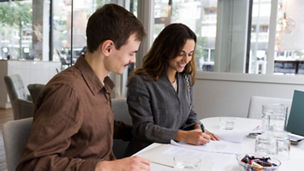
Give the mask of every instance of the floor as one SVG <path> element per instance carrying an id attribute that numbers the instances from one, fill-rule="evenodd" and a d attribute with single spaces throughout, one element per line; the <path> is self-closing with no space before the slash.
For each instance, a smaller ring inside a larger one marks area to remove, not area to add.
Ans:
<path id="1" fill-rule="evenodd" d="M 12 109 L 0 109 L 0 171 L 6 171 L 5 154 L 4 147 L 3 147 L 2 130 L 2 125 L 8 121 L 13 120 L 13 114 Z"/>
<path id="2" fill-rule="evenodd" d="M 10 120 L 13 120 L 13 116 L 12 109 L 0 109 L 0 125 L 1 125 Z"/>

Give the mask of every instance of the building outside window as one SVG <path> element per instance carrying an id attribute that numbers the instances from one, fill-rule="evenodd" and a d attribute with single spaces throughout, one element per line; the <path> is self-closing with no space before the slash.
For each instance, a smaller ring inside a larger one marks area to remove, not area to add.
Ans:
<path id="1" fill-rule="evenodd" d="M 278 0 L 277 15 L 274 19 L 276 20 L 275 35 L 275 44 L 273 57 L 274 67 L 274 74 L 304 74 L 304 47 L 298 47 L 298 45 L 286 47 L 286 43 L 288 44 L 292 44 L 292 41 L 288 42 L 289 37 L 303 37 L 300 31 L 297 32 L 297 29 L 302 25 L 298 22 L 299 20 L 297 13 L 301 12 L 299 10 L 304 8 L 304 3 L 297 0 Z M 249 73 L 258 74 L 265 74 L 267 69 L 267 58 L 273 55 L 268 56 L 267 51 L 269 43 L 269 25 L 271 17 L 271 12 L 272 4 L 271 0 L 253 0 L 252 21 L 251 34 L 250 57 Z M 284 14 L 286 19 L 291 19 L 285 21 L 288 26 L 287 31 L 283 25 L 282 20 L 284 20 Z"/>
<path id="2" fill-rule="evenodd" d="M 188 26 L 196 33 L 197 37 L 196 57 L 197 69 L 201 71 L 213 71 L 214 59 L 215 40 L 216 36 L 217 12 L 217 0 L 158 0 L 154 0 L 154 33 L 153 37 L 155 38 L 165 26 L 171 23 L 182 23 Z"/>
<path id="3" fill-rule="evenodd" d="M 60 61 L 64 64 L 70 65 L 76 61 L 86 43 L 85 29 L 88 17 L 98 8 L 108 3 L 112 3 L 114 0 L 102 0 L 74 1 L 72 9 L 72 0 L 24 0 L 20 1 L 0 1 L 0 59 L 37 60 L 47 60 Z M 250 37 L 249 47 L 247 45 L 248 56 L 244 55 L 234 56 L 239 53 L 232 53 L 231 59 L 225 59 L 230 67 L 234 68 L 232 58 L 243 58 L 248 64 L 248 70 L 242 72 L 253 74 L 267 74 L 272 68 L 274 74 L 304 74 L 304 52 L 303 41 L 299 40 L 302 36 L 301 28 L 304 27 L 301 21 L 301 13 L 304 9 L 304 3 L 299 0 L 250 0 L 252 6 L 252 10 L 243 10 L 248 13 L 234 15 L 249 15 L 250 28 L 248 30 Z M 216 63 L 218 58 L 223 58 L 225 52 L 219 56 L 216 52 L 221 50 L 222 47 L 216 45 L 217 34 L 221 34 L 222 30 L 217 28 L 228 23 L 218 23 L 219 14 L 225 13 L 225 8 L 218 6 L 224 2 L 229 5 L 226 0 L 154 0 L 154 5 L 149 8 L 153 8 L 154 23 L 153 30 L 154 31 L 153 38 L 155 38 L 166 25 L 177 22 L 186 24 L 195 32 L 198 38 L 196 56 L 197 69 L 200 71 L 215 71 L 215 65 L 223 65 Z M 123 3 L 129 3 L 128 8 L 137 16 L 137 6 L 138 0 L 128 0 Z M 235 43 L 234 38 L 239 35 L 232 32 L 231 42 Z M 237 5 L 239 2 L 232 0 L 230 4 Z M 233 32 L 238 29 L 236 27 L 229 31 Z M 272 27 L 271 23 L 275 23 L 276 27 Z M 226 36 L 219 40 L 227 40 Z M 230 23 L 233 28 L 235 23 Z M 51 14 L 52 22 L 49 19 Z M 223 72 L 230 72 L 229 69 Z M 287 24 L 287 29 L 283 28 Z M 52 34 L 49 34 L 51 28 Z M 272 39 L 276 41 L 271 43 Z M 268 49 L 274 49 L 273 52 Z M 273 12 L 275 8 L 277 11 Z"/>

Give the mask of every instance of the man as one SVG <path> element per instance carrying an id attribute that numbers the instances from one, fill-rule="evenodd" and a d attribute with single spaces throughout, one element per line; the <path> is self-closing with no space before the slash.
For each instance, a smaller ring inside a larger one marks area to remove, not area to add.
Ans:
<path id="1" fill-rule="evenodd" d="M 107 75 L 111 72 L 122 74 L 125 68 L 131 63 L 135 62 L 135 55 L 137 51 L 145 33 L 142 24 L 137 20 L 135 16 L 118 5 L 108 4 L 96 11 L 89 19 L 86 32 L 87 38 L 87 47 L 88 53 L 84 56 L 80 56 L 75 65 L 60 73 L 50 80 L 40 95 L 37 104 L 34 116 L 34 120 L 30 136 L 23 155 L 19 164 L 16 170 L 75 170 L 96 171 L 113 170 L 117 171 L 122 170 L 149 170 L 149 161 L 139 157 L 132 157 L 116 160 L 112 152 L 113 136 L 126 138 L 130 138 L 130 133 L 128 132 L 131 128 L 125 124 L 113 121 L 113 113 L 111 107 L 111 98 L 110 94 L 114 85 Z"/>

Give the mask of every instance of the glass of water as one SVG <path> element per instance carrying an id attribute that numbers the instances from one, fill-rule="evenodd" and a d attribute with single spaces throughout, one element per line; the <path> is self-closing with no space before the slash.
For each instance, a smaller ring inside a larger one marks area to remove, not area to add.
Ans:
<path id="1" fill-rule="evenodd" d="M 287 160 L 289 159 L 290 147 L 290 142 L 289 137 L 287 132 L 283 131 L 277 131 L 279 132 L 274 132 L 273 134 L 277 142 L 277 149 L 278 153 L 277 155 L 279 159 L 283 160 Z"/>
<path id="2" fill-rule="evenodd" d="M 274 137 L 273 135 L 272 135 L 268 132 L 266 132 L 256 137 L 255 146 L 255 153 L 260 155 L 267 156 L 273 156 L 277 155 L 277 141 Z"/>
<path id="3" fill-rule="evenodd" d="M 266 105 L 262 105 L 262 129 L 264 132 L 269 131 L 283 131 L 285 127 L 286 120 L 288 107 L 282 104 L 264 104 Z"/>
<path id="4" fill-rule="evenodd" d="M 180 154 L 176 154 L 173 158 L 174 164 L 174 169 L 177 170 L 181 170 L 185 171 L 189 170 L 194 171 L 200 171 L 201 159 L 196 157 L 194 157 L 187 155 Z"/>
<path id="5" fill-rule="evenodd" d="M 235 123 L 233 118 L 227 117 L 228 118 L 222 117 L 224 118 L 220 118 L 219 127 L 221 130 L 232 130 L 234 129 L 234 125 Z"/>

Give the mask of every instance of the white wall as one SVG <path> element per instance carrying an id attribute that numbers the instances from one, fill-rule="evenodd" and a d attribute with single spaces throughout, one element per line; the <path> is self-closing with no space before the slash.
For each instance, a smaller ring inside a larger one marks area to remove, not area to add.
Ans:
<path id="1" fill-rule="evenodd" d="M 194 106 L 199 118 L 203 118 L 217 116 L 232 116 L 247 117 L 250 97 L 254 95 L 272 97 L 289 98 L 293 98 L 293 91 L 296 89 L 304 91 L 304 76 L 299 75 L 295 76 L 264 75 L 229 73 L 201 72 L 199 72 L 194 87 Z"/>

